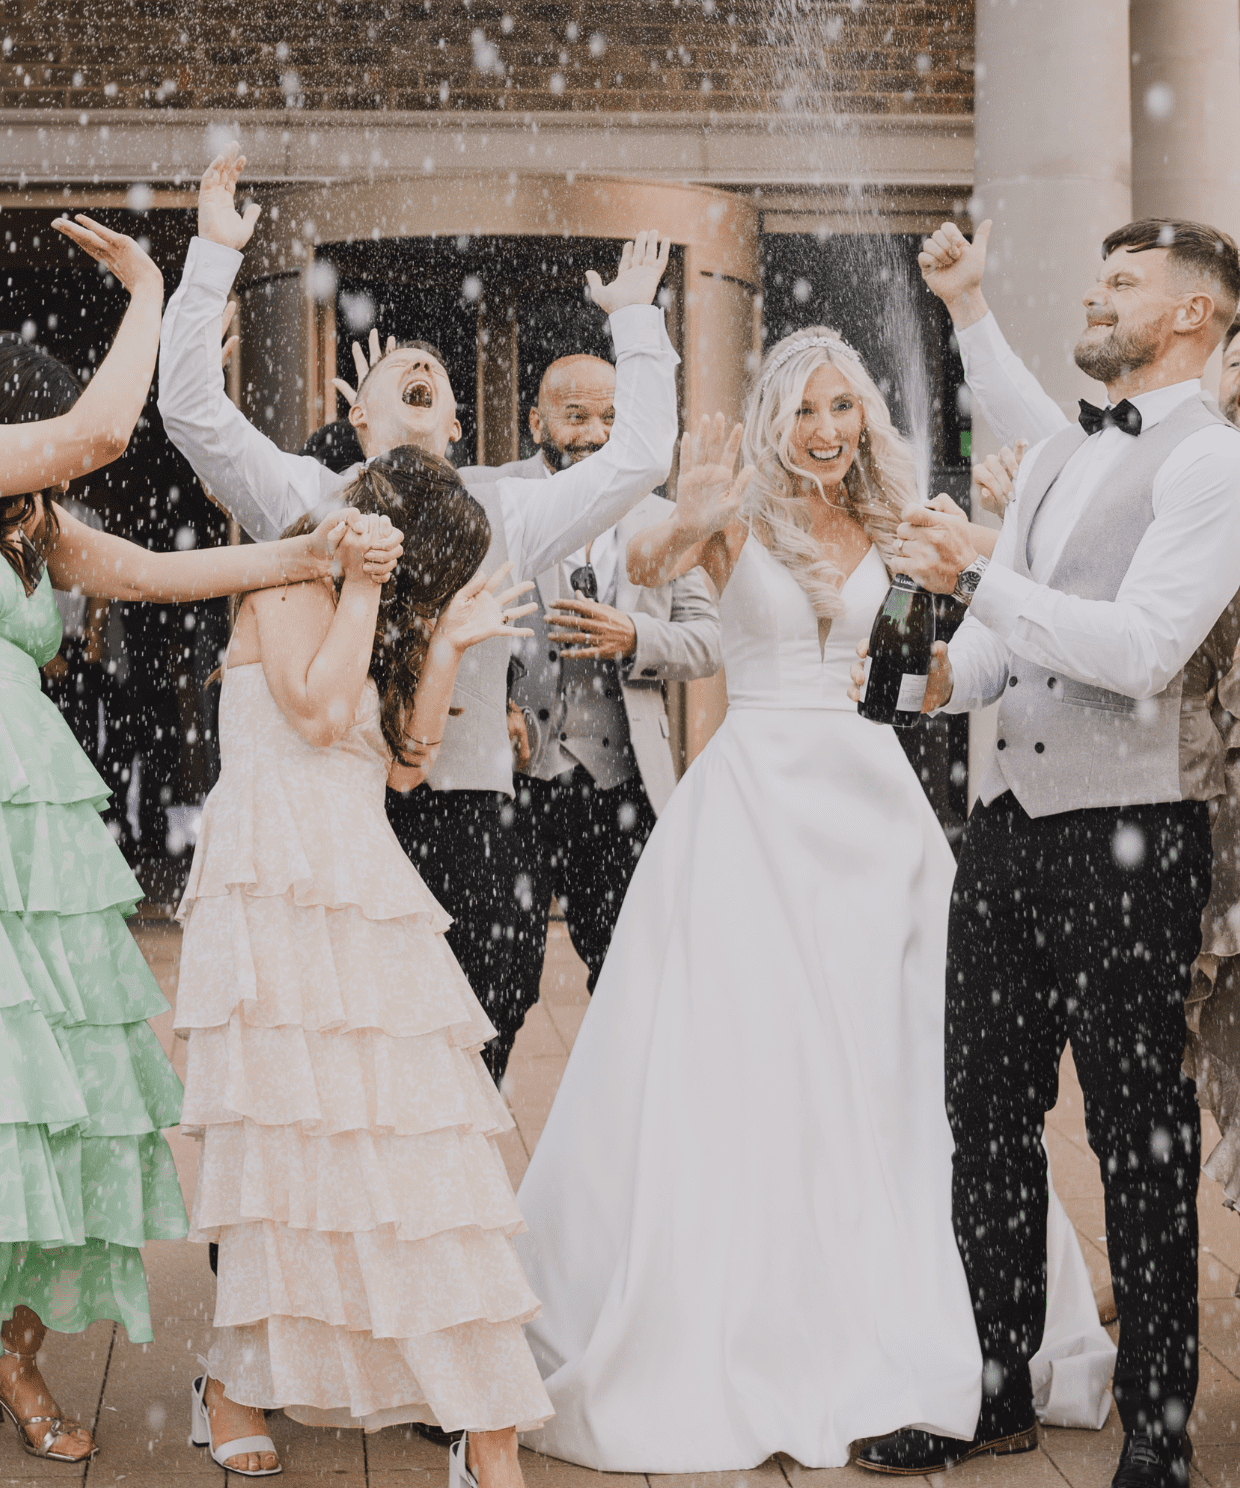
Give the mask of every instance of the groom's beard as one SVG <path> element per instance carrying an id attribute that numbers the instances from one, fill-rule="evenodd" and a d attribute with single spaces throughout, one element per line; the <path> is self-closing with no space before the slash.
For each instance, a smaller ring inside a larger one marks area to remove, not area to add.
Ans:
<path id="1" fill-rule="evenodd" d="M 1151 330 L 1143 328 L 1127 332 L 1122 331 L 1112 322 L 1109 335 L 1097 340 L 1089 340 L 1089 330 L 1079 341 L 1074 351 L 1074 359 L 1079 368 L 1094 379 L 1107 385 L 1147 366 L 1153 361 L 1157 351 L 1157 343 Z"/>
<path id="2" fill-rule="evenodd" d="M 1234 425 L 1240 425 L 1240 382 L 1236 387 L 1221 410 L 1225 418 Z"/>

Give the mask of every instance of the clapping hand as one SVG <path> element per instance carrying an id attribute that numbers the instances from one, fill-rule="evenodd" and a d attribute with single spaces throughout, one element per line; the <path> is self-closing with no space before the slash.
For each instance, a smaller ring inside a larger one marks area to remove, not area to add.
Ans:
<path id="1" fill-rule="evenodd" d="M 534 588 L 531 580 L 501 590 L 500 585 L 512 570 L 513 564 L 509 562 L 502 565 L 486 580 L 480 572 L 451 599 L 441 612 L 430 644 L 440 641 L 450 646 L 459 655 L 472 646 L 496 636 L 528 637 L 534 633 L 529 629 L 512 626 L 509 622 L 532 612 L 538 607 L 533 602 L 514 608 L 508 608 L 518 597 Z"/>
<path id="2" fill-rule="evenodd" d="M 733 478 L 743 431 L 738 423 L 728 433 L 723 413 L 717 413 L 713 420 L 704 415 L 695 436 L 687 432 L 682 436 L 676 494 L 676 521 L 701 540 L 727 527 L 739 515 L 745 491 L 754 473 L 753 467 L 746 467 Z"/>
<path id="3" fill-rule="evenodd" d="M 586 598 L 578 593 L 574 599 L 552 601 L 544 618 L 549 622 L 548 639 L 560 645 L 562 656 L 583 659 L 622 660 L 634 654 L 637 642 L 636 626 L 631 616 L 611 606 Z"/>
<path id="4" fill-rule="evenodd" d="M 363 577 L 380 586 L 389 579 L 403 553 L 403 532 L 392 525 L 389 518 L 375 514 L 362 514 L 354 508 L 345 508 L 330 514 L 321 521 L 310 538 L 311 554 L 323 561 L 325 574 L 357 580 Z"/>
<path id="5" fill-rule="evenodd" d="M 624 242 L 617 277 L 609 285 L 604 285 L 598 273 L 591 269 L 586 272 L 591 298 L 608 315 L 628 305 L 652 305 L 660 281 L 668 263 L 671 243 L 669 238 L 659 239 L 658 231 L 638 232 L 634 240 Z"/>
<path id="6" fill-rule="evenodd" d="M 239 334 L 229 335 L 229 329 L 232 324 L 236 314 L 238 301 L 234 300 L 229 300 L 225 308 L 221 323 L 221 329 L 220 333 L 222 342 L 221 355 L 221 367 L 226 366 L 239 345 Z"/>
<path id="7" fill-rule="evenodd" d="M 350 408 L 355 404 L 358 391 L 369 372 L 386 354 L 396 349 L 396 337 L 390 334 L 385 347 L 381 347 L 378 329 L 372 327 L 368 336 L 369 357 L 358 341 L 352 341 L 352 353 L 357 375 L 358 384 L 356 389 L 342 378 L 332 378 L 332 385 L 344 398 Z"/>
<path id="8" fill-rule="evenodd" d="M 1028 447 L 1028 440 L 1019 439 L 1013 448 L 1004 447 L 996 454 L 991 454 L 981 463 L 973 467 L 972 480 L 977 487 L 981 505 L 987 510 L 1002 517 L 1014 493 L 1014 485 L 1021 461 Z"/>
<path id="9" fill-rule="evenodd" d="M 240 251 L 250 240 L 261 209 L 256 203 L 250 203 L 243 214 L 237 212 L 235 201 L 236 185 L 246 163 L 235 140 L 212 161 L 201 179 L 198 202 L 198 236 Z"/>
<path id="10" fill-rule="evenodd" d="M 133 238 L 112 230 L 80 212 L 74 221 L 64 218 L 56 219 L 52 225 L 88 255 L 104 265 L 132 295 L 139 286 L 162 292 L 163 280 L 159 269 Z"/>

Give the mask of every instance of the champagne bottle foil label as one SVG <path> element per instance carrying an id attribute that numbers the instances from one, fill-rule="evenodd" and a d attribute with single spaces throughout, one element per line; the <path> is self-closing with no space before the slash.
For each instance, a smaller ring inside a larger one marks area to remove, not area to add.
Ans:
<path id="1" fill-rule="evenodd" d="M 920 712 L 928 683 L 928 674 L 903 674 L 896 703 L 896 712 Z"/>
<path id="2" fill-rule="evenodd" d="M 866 697 L 871 668 L 872 658 L 868 656 L 863 659 L 864 679 L 860 691 L 860 696 L 859 701 L 864 701 Z"/>

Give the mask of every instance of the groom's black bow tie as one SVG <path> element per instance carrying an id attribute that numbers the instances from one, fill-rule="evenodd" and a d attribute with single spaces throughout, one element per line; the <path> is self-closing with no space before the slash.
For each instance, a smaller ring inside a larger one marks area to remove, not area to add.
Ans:
<path id="1" fill-rule="evenodd" d="M 1083 399 L 1078 401 L 1080 407 L 1079 422 L 1088 436 L 1094 434 L 1112 424 L 1123 432 L 1135 436 L 1141 434 L 1142 418 L 1138 409 L 1126 398 L 1112 407 L 1101 409 Z"/>

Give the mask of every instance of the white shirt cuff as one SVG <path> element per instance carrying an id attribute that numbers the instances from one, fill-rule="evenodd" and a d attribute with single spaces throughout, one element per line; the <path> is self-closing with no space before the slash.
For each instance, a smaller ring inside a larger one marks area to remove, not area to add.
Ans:
<path id="1" fill-rule="evenodd" d="M 970 613 L 1000 639 L 1009 645 L 1015 626 L 1023 614 L 1027 602 L 1040 586 L 1005 566 L 998 566 L 992 563 L 982 577 L 970 606 Z"/>
<path id="2" fill-rule="evenodd" d="M 609 315 L 609 323 L 617 356 L 625 352 L 658 351 L 672 351 L 666 334 L 663 309 L 654 305 L 628 305 Z"/>
<path id="3" fill-rule="evenodd" d="M 967 379 L 971 369 L 999 359 L 1009 349 L 993 313 L 989 311 L 982 319 L 963 329 L 956 329 L 955 334 Z"/>
<path id="4" fill-rule="evenodd" d="M 231 289 L 242 264 L 243 256 L 240 251 L 195 235 L 191 240 L 183 273 L 183 281 L 214 290 L 225 297 Z"/>

